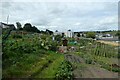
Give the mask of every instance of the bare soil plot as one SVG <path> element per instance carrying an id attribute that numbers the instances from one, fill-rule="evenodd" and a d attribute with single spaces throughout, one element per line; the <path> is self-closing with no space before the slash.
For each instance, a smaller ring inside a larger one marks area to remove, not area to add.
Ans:
<path id="1" fill-rule="evenodd" d="M 103 68 L 101 68 L 95 65 L 90 65 L 86 64 L 86 67 L 82 70 L 78 68 L 80 67 L 76 67 L 73 71 L 74 77 L 77 78 L 118 78 L 118 73 L 112 72 L 107 70 Z M 80 65 L 81 63 L 81 65 L 86 63 L 84 61 L 81 57 L 80 57 L 70 54 L 65 54 L 65 59 L 72 63 L 75 63 Z"/>
<path id="2" fill-rule="evenodd" d="M 83 59 L 77 56 L 70 54 L 65 54 L 65 59 L 70 62 L 73 63 L 81 64 L 84 63 Z M 77 69 L 77 66 L 74 65 L 74 67 L 73 74 L 75 78 L 79 78 L 83 75 L 81 75 L 81 71 L 78 67 Z"/>
<path id="3" fill-rule="evenodd" d="M 108 70 L 94 66 L 95 65 L 91 65 L 87 67 L 86 70 L 84 70 L 83 74 L 82 72 L 82 77 L 85 78 L 118 78 L 118 73 L 108 71 Z"/>
<path id="4" fill-rule="evenodd" d="M 65 59 L 70 62 L 80 63 L 84 63 L 84 60 L 83 62 L 82 58 L 79 57 L 71 54 L 65 54 Z"/>

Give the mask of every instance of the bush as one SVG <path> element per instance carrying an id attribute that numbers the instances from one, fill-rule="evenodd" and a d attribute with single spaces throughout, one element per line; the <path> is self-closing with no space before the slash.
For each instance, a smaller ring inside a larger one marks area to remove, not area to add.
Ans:
<path id="1" fill-rule="evenodd" d="M 15 34 L 17 35 L 13 35 L 13 38 L 22 38 L 22 36 L 20 35 Z"/>
<path id="2" fill-rule="evenodd" d="M 101 67 L 110 71 L 111 71 L 111 65 L 103 62 L 103 61 L 99 64 L 101 64 Z M 120 68 L 112 66 L 112 71 L 115 72 L 120 72 Z"/>
<path id="3" fill-rule="evenodd" d="M 53 51 L 57 51 L 58 47 L 56 46 L 58 46 L 57 42 L 50 42 L 49 45 L 49 49 Z"/>
<path id="4" fill-rule="evenodd" d="M 92 55 L 88 54 L 87 54 L 84 55 L 85 61 L 87 64 L 92 64 Z"/>
<path id="5" fill-rule="evenodd" d="M 66 61 L 65 61 L 63 62 L 62 62 L 60 67 L 59 68 L 58 72 L 56 74 L 56 78 L 62 80 L 69 80 L 73 78 L 73 73 L 72 72 L 73 68 L 72 70 L 72 64 L 70 62 Z"/>
<path id="6" fill-rule="evenodd" d="M 120 68 L 112 68 L 112 71 L 115 72 L 120 72 Z"/>
<path id="7" fill-rule="evenodd" d="M 87 38 L 93 38 L 94 40 L 95 36 L 95 33 L 93 32 L 88 32 L 86 35 Z"/>

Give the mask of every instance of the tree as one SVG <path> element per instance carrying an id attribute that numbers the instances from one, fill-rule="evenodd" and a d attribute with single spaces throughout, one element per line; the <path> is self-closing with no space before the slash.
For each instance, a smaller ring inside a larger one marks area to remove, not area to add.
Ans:
<path id="1" fill-rule="evenodd" d="M 65 35 L 64 32 L 63 34 L 62 32 L 62 39 Z"/>
<path id="2" fill-rule="evenodd" d="M 22 30 L 22 26 L 20 22 L 16 22 L 16 25 L 18 30 Z"/>
<path id="3" fill-rule="evenodd" d="M 35 32 L 40 33 L 40 32 L 35 26 L 31 27 L 33 26 L 29 23 L 26 23 L 23 28 L 23 30 L 30 32 Z"/>
<path id="4" fill-rule="evenodd" d="M 57 32 L 58 32 L 58 30 L 54 31 Z"/>
<path id="5" fill-rule="evenodd" d="M 80 33 L 77 33 L 77 37 L 80 37 Z"/>
<path id="6" fill-rule="evenodd" d="M 93 38 L 94 40 L 95 36 L 95 33 L 93 32 L 88 32 L 86 35 L 87 38 Z"/>
<path id="7" fill-rule="evenodd" d="M 60 42 L 62 37 L 61 35 L 56 35 L 55 38 L 55 40 Z"/>
<path id="8" fill-rule="evenodd" d="M 23 28 L 23 30 L 30 32 L 32 31 L 32 25 L 30 23 L 26 23 Z"/>
<path id="9" fill-rule="evenodd" d="M 40 33 L 40 32 L 34 25 L 32 28 L 32 32 L 35 32 Z"/>
<path id="10" fill-rule="evenodd" d="M 46 28 L 46 33 L 52 35 L 53 33 L 53 31 L 51 31 L 47 29 Z"/>
<path id="11" fill-rule="evenodd" d="M 117 35 L 120 39 L 120 31 L 119 29 L 115 35 L 116 37 Z"/>
<path id="12" fill-rule="evenodd" d="M 41 30 L 40 33 L 45 34 L 46 34 L 46 31 Z"/>

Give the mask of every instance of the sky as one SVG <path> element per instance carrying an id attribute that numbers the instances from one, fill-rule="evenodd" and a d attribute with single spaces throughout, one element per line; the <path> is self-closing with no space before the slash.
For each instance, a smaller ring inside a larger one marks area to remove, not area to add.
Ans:
<path id="1" fill-rule="evenodd" d="M 73 31 L 92 31 L 111 30 L 117 30 L 118 28 L 118 2 L 117 0 L 113 1 L 109 0 L 107 3 L 108 0 L 94 1 L 87 0 L 83 1 L 70 1 L 66 2 L 62 1 L 57 2 L 53 1 L 37 1 L 39 2 L 31 1 L 19 1 L 11 0 L 13 1 L 7 0 L 6 1 L 2 1 L 0 9 L 0 22 L 2 22 L 6 23 L 7 21 L 7 17 L 9 14 L 9 20 L 8 20 L 10 24 L 14 24 L 16 27 L 16 22 L 20 22 L 22 24 L 22 28 L 23 27 L 25 23 L 30 23 L 34 26 L 41 30 L 49 29 L 53 31 L 57 30 L 60 31 L 66 31 L 70 29 Z"/>

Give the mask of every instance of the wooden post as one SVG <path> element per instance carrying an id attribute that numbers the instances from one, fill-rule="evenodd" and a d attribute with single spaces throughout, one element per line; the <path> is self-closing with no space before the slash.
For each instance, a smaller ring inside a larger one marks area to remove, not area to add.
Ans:
<path id="1" fill-rule="evenodd" d="M 111 73 L 112 71 L 112 62 L 111 64 Z"/>

